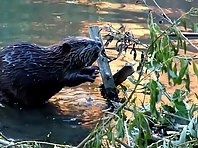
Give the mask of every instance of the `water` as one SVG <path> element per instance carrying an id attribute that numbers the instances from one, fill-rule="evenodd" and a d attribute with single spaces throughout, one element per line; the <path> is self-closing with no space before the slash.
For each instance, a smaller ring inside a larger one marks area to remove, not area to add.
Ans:
<path id="1" fill-rule="evenodd" d="M 59 110 L 53 106 L 47 105 L 41 109 L 21 110 L 14 109 L 7 106 L 5 107 L 7 108 L 0 108 L 0 113 L 1 117 L 0 122 L 0 129 L 3 134 L 9 138 L 13 138 L 16 140 L 21 140 L 19 139 L 28 140 L 39 140 L 58 143 L 71 144 L 78 144 L 83 138 L 83 137 L 87 136 L 90 130 L 90 129 L 87 128 L 79 125 L 80 121 L 71 116 L 66 116 L 60 115 L 57 111 Z"/>
<path id="2" fill-rule="evenodd" d="M 146 27 L 147 8 L 134 5 L 135 0 L 111 0 L 107 2 L 94 0 L 93 1 L 87 0 L 72 1 L 58 0 L 16 0 L 18 1 L 1 0 L 0 5 L 0 47 L 19 41 L 28 41 L 43 45 L 47 45 L 55 43 L 66 36 L 88 36 L 88 26 L 93 25 L 98 25 L 111 24 L 117 27 L 122 23 L 132 30 L 135 35 L 144 42 L 149 31 L 145 29 Z M 0 107 L 0 112 L 1 116 L 0 121 L 0 131 L 8 137 L 16 139 L 24 139 L 28 140 L 33 139 L 59 143 L 63 143 L 76 145 L 84 138 L 87 136 L 91 129 L 90 128 L 94 120 L 101 118 L 101 110 L 106 106 L 105 102 L 96 88 L 101 82 L 100 78 L 93 84 L 86 84 L 79 87 L 70 89 L 66 88 L 61 91 L 58 95 L 51 100 L 51 104 L 46 106 L 41 109 L 27 110 L 17 110 L 8 106 L 4 107 Z M 170 17 L 175 18 L 187 11 L 193 6 L 198 6 L 198 1 L 188 2 L 184 0 L 176 1 L 166 0 L 159 3 L 166 11 Z M 146 2 L 153 7 L 153 4 L 151 0 Z M 116 63 L 114 67 L 118 66 Z"/>

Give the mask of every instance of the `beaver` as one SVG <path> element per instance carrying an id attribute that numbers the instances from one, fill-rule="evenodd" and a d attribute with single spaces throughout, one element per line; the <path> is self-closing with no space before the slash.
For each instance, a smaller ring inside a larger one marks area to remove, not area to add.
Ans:
<path id="1" fill-rule="evenodd" d="M 98 66 L 91 66 L 96 60 L 100 51 L 101 43 L 88 38 L 76 37 L 67 37 L 58 43 L 53 45 L 47 46 L 43 46 L 37 45 L 33 43 L 23 42 L 16 43 L 3 48 L 0 54 L 0 100 L 9 103 L 20 104 L 20 106 L 38 106 L 44 104 L 54 95 L 59 92 L 62 88 L 66 86 L 70 87 L 79 85 L 85 82 L 93 82 L 97 76 L 98 72 Z"/>

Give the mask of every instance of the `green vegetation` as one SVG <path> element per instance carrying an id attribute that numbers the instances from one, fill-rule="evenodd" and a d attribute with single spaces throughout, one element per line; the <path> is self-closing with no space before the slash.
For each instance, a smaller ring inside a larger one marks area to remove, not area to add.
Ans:
<path id="1" fill-rule="evenodd" d="M 131 48 L 134 60 L 137 56 L 136 45 L 140 44 L 147 48 L 142 52 L 140 61 L 136 73 L 140 74 L 137 78 L 131 77 L 128 78 L 132 86 L 134 86 L 132 91 L 129 96 L 124 98 L 124 103 L 120 103 L 112 102 L 115 104 L 116 108 L 114 112 L 105 112 L 104 115 L 90 134 L 78 147 L 108 147 L 112 146 L 117 147 L 121 147 L 121 145 L 125 147 L 194 147 L 198 146 L 198 111 L 197 104 L 194 104 L 188 97 L 191 92 L 194 95 L 194 99 L 198 99 L 198 95 L 194 92 L 191 91 L 190 81 L 198 81 L 198 78 L 197 57 L 186 55 L 187 50 L 187 45 L 189 44 L 198 50 L 198 48 L 192 44 L 180 30 L 179 28 L 179 24 L 183 24 L 184 28 L 187 29 L 187 23 L 194 29 L 192 30 L 197 30 L 196 26 L 193 22 L 188 23 L 185 21 L 192 17 L 198 16 L 198 9 L 193 8 L 187 13 L 176 21 L 171 20 L 156 3 L 162 13 L 162 19 L 168 21 L 170 25 L 163 31 L 154 21 L 152 11 L 149 12 L 148 17 L 148 27 L 150 31 L 150 38 L 151 44 L 147 46 L 141 43 L 129 32 L 125 31 L 122 26 L 117 31 L 111 26 L 105 30 L 109 32 L 109 34 L 105 36 L 106 41 L 105 45 L 109 45 L 114 40 L 116 40 L 116 48 L 120 55 L 123 50 L 128 50 Z M 173 93 L 169 92 L 166 85 L 161 82 L 161 75 L 166 75 L 168 83 Z M 122 91 L 126 94 L 129 89 L 123 85 L 121 87 Z M 194 75 L 196 75 L 197 80 L 192 80 L 190 75 Z M 137 95 L 141 91 L 143 98 L 138 98 Z M 133 113 L 130 117 L 126 115 L 126 111 Z M 175 34 L 175 41 L 171 40 L 171 35 Z M 190 67 L 193 67 L 194 74 L 190 73 Z M 137 105 L 136 100 L 141 100 L 141 105 Z M 145 103 L 145 99 L 149 99 L 150 103 Z M 182 86 L 179 89 L 178 86 Z"/>

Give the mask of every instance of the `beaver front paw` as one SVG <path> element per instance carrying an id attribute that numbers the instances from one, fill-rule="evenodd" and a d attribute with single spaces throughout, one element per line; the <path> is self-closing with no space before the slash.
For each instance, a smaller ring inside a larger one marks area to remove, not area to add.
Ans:
<path id="1" fill-rule="evenodd" d="M 87 67 L 81 70 L 80 73 L 82 75 L 85 77 L 86 77 L 87 81 L 90 82 L 94 82 L 95 78 L 96 78 L 98 73 L 99 73 L 99 68 L 96 66 L 89 66 L 91 67 Z"/>
<path id="2" fill-rule="evenodd" d="M 71 74 L 67 74 L 64 79 L 64 86 L 68 86 L 70 87 L 79 85 L 86 82 L 94 82 L 96 78 L 98 73 L 99 73 L 99 68 L 96 66 L 92 66 L 84 68 L 79 71 L 73 72 Z"/>
<path id="3" fill-rule="evenodd" d="M 89 74 L 90 75 L 95 73 L 96 74 L 100 73 L 99 72 L 99 67 L 97 66 L 88 66 L 90 67 L 86 67 L 81 70 L 80 69 L 80 74 Z"/>

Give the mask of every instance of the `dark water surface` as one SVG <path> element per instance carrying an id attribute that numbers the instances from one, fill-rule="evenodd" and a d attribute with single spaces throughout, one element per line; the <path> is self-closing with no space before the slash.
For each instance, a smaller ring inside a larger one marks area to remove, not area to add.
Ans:
<path id="1" fill-rule="evenodd" d="M 145 39 L 144 30 L 146 26 L 146 14 L 147 10 L 134 5 L 135 0 L 111 0 L 107 1 L 87 0 L 77 0 L 73 1 L 59 0 L 17 0 L 13 1 L 9 0 L 0 0 L 0 47 L 19 41 L 28 41 L 43 45 L 49 45 L 61 40 L 66 36 L 88 36 L 88 26 L 93 25 L 112 24 L 118 26 L 121 22 L 135 31 L 139 28 L 141 31 L 135 34 L 143 40 Z M 51 101 L 57 103 L 46 106 L 41 109 L 17 110 L 11 107 L 0 107 L 0 131 L 6 136 L 10 138 L 31 140 L 34 139 L 59 143 L 63 143 L 76 145 L 92 130 L 81 124 L 88 121 L 88 122 L 97 119 L 101 116 L 100 111 L 106 105 L 95 88 L 101 83 L 99 78 L 97 82 L 91 85 L 83 85 L 75 89 L 65 89 L 56 97 Z M 176 18 L 193 6 L 194 7 L 198 6 L 198 1 L 196 0 L 190 2 L 183 0 L 176 1 L 170 0 L 160 1 L 159 3 L 169 14 L 172 18 Z M 153 7 L 153 4 L 151 0 L 146 2 Z"/>

